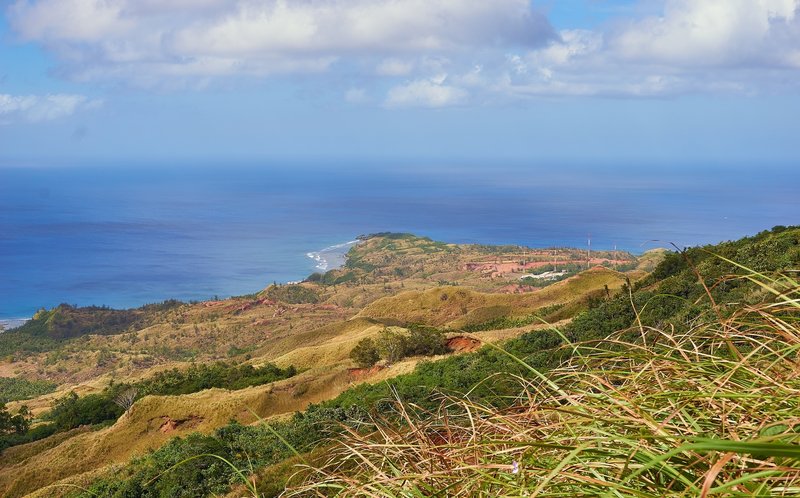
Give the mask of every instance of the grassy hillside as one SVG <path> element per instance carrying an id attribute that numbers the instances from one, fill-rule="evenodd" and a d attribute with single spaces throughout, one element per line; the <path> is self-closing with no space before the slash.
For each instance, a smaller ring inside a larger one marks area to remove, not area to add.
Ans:
<path id="1" fill-rule="evenodd" d="M 544 307 L 564 306 L 576 300 L 587 300 L 591 297 L 607 295 L 621 288 L 625 283 L 625 274 L 599 267 L 547 287 L 535 293 L 513 294 L 479 293 L 466 288 L 451 286 L 439 287 L 422 291 L 408 291 L 376 301 L 363 309 L 359 316 L 381 319 L 406 324 L 415 323 L 459 329 L 472 325 L 482 324 L 500 318 L 508 318 L 524 316 Z"/>
<path id="2" fill-rule="evenodd" d="M 111 310 L 100 307 L 78 308 L 65 305 L 38 314 L 36 318 L 17 331 L 0 336 L 0 376 L 42 380 L 67 387 L 92 383 L 96 389 L 111 379 L 130 379 L 166 368 L 186 368 L 192 362 L 271 360 L 279 348 L 284 353 L 308 344 L 305 333 L 351 317 L 376 300 L 412 290 L 423 291 L 437 286 L 456 285 L 480 292 L 532 294 L 547 283 L 520 284 L 519 276 L 527 272 L 536 272 L 541 265 L 551 265 L 553 259 L 571 264 L 585 257 L 585 252 L 572 249 L 535 249 L 513 246 L 484 246 L 447 244 L 405 234 L 386 234 L 367 237 L 350 251 L 347 267 L 329 272 L 298 285 L 273 285 L 259 293 L 223 300 L 189 304 L 169 302 L 133 310 Z M 592 263 L 618 269 L 638 263 L 632 255 L 621 252 L 596 253 Z M 644 275 L 641 270 L 632 269 L 628 273 L 634 280 Z"/>
<path id="3" fill-rule="evenodd" d="M 570 360 L 546 374 L 528 365 L 528 375 L 515 378 L 516 395 L 510 403 L 503 397 L 446 396 L 434 409 L 424 409 L 403 399 L 393 404 L 393 415 L 383 415 L 336 438 L 322 461 L 305 468 L 290 486 L 287 496 L 431 496 L 609 496 L 632 497 L 697 496 L 797 496 L 800 491 L 800 434 L 797 430 L 800 402 L 796 360 L 800 339 L 800 282 L 792 275 L 750 275 L 751 282 L 769 290 L 772 297 L 756 305 L 730 302 L 723 319 L 697 321 L 686 329 L 635 327 L 632 335 L 623 330 L 603 340 L 565 345 Z"/>
<path id="4" fill-rule="evenodd" d="M 29 435 L 8 439 L 14 445 L 0 455 L 0 490 L 6 496 L 21 496 L 48 484 L 75 483 L 85 485 L 114 468 L 130 469 L 128 462 L 148 462 L 162 454 L 185 455 L 195 446 L 172 442 L 199 431 L 205 439 L 233 433 L 225 428 L 230 419 L 246 426 L 260 417 L 283 417 L 276 426 L 309 443 L 322 440 L 322 429 L 348 409 L 323 408 L 312 427 L 285 417 L 314 403 L 326 402 L 358 383 L 377 384 L 411 372 L 423 359 L 419 354 L 439 354 L 434 359 L 473 349 L 481 344 L 511 338 L 541 326 L 540 317 L 566 319 L 622 286 L 626 275 L 635 280 L 646 274 L 631 255 L 615 254 L 616 260 L 592 259 L 597 268 L 555 284 L 519 285 L 519 275 L 552 264 L 553 253 L 571 265 L 584 253 L 571 249 L 539 250 L 510 246 L 503 247 L 450 245 L 408 235 L 383 234 L 367 237 L 351 251 L 347 267 L 299 284 L 270 286 L 260 293 L 223 300 L 125 311 L 64 306 L 42 313 L 7 342 L 23 338 L 45 347 L 30 347 L 0 363 L 0 374 L 20 380 L 59 384 L 55 392 L 8 404 L 10 414 L 27 405 L 35 418 L 36 439 L 54 424 L 49 413 L 66 400 L 70 409 L 59 413 L 97 413 L 99 417 L 68 417 L 56 433 L 42 440 L 20 445 Z M 417 345 L 426 344 L 427 331 L 454 347 L 410 348 L 398 359 L 366 369 L 357 369 L 349 354 L 362 339 L 380 339 L 387 329 L 400 334 L 416 334 Z M 448 305 L 424 310 L 420 316 L 384 314 L 402 293 L 437 299 L 455 292 Z M 242 376 L 271 363 L 302 372 L 289 379 L 233 391 Z M 132 409 L 120 417 L 112 399 L 132 386 L 137 393 Z M 459 329 L 468 325 L 484 331 L 480 340 L 465 339 Z M 287 455 L 280 452 L 260 461 L 265 465 L 278 462 Z M 415 322 L 442 324 L 438 329 L 419 328 Z M 627 275 L 613 270 L 622 269 L 619 258 L 627 258 Z M 170 387 L 168 391 L 147 389 L 148 383 Z M 84 421 L 95 426 L 73 429 L 75 421 Z M 209 489 L 229 486 L 210 479 Z M 217 375 L 220 360 L 226 363 L 225 375 Z M 47 488 L 41 496 L 52 496 L 55 488 Z M 224 379 L 221 385 L 207 376 Z M 268 431 L 257 437 L 275 437 Z M 250 438 L 247 427 L 240 437 Z"/>
<path id="5" fill-rule="evenodd" d="M 737 489 L 742 493 L 781 488 L 757 475 L 754 489 L 735 479 L 772 467 L 778 470 L 768 476 L 783 476 L 777 456 L 791 457 L 796 451 L 790 405 L 774 405 L 774 400 L 790 398 L 797 388 L 786 376 L 795 367 L 790 352 L 795 351 L 796 296 L 792 277 L 765 278 L 768 273 L 793 271 L 800 263 L 800 228 L 777 228 L 750 238 L 669 255 L 656 268 L 651 276 L 617 293 L 603 291 L 585 303 L 591 307 L 559 330 L 540 330 L 480 351 L 417 364 L 415 371 L 380 383 L 359 385 L 288 420 L 249 427 L 234 425 L 186 442 L 174 443 L 95 482 L 92 491 L 111 496 L 162 496 L 177 492 L 179 482 L 197 496 L 225 489 L 237 475 L 212 457 L 203 457 L 170 471 L 168 479 L 156 479 L 164 469 L 211 447 L 240 468 L 255 468 L 257 475 L 272 475 L 285 458 L 342 441 L 343 430 L 352 444 L 320 458 L 310 482 L 327 482 L 334 491 L 394 496 L 410 486 L 424 495 L 454 483 L 465 496 L 531 492 L 541 483 L 551 496 L 597 495 L 599 488 L 620 490 L 622 496 L 694 495 L 711 473 L 735 483 L 716 489 L 712 478 L 707 485 L 718 494 Z M 435 301 L 441 293 L 399 295 L 400 304 L 409 301 L 428 306 L 424 316 L 450 319 L 450 308 Z M 700 444 L 692 438 L 724 438 L 725 445 L 685 448 L 685 444 Z M 757 264 L 758 275 L 722 258 Z M 297 481 L 295 491 L 309 494 L 320 489 Z M 748 438 L 743 446 L 732 445 L 740 426 Z M 470 415 L 481 414 L 481 424 L 464 426 Z M 561 470 L 581 477 L 565 484 Z M 380 316 L 396 308 L 375 303 Z M 778 441 L 778 454 L 759 444 Z M 349 462 L 344 467 L 324 465 L 329 457 L 331 462 Z M 375 481 L 386 487 L 380 492 L 368 486 Z M 467 293 L 463 300 L 485 302 Z M 413 462 L 427 462 L 424 473 Z M 742 395 L 755 388 L 757 397 Z M 382 472 L 393 465 L 396 472 Z"/>

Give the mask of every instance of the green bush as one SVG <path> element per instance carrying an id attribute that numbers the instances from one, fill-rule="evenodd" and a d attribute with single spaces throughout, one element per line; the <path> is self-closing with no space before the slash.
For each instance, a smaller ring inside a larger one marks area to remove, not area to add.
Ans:
<path id="1" fill-rule="evenodd" d="M 116 420 L 123 413 L 123 409 L 115 404 L 109 396 L 101 394 L 91 394 L 80 398 L 74 391 L 57 401 L 55 405 L 43 418 L 51 422 L 59 432 L 68 430 L 85 425 L 93 425 Z"/>
<path id="2" fill-rule="evenodd" d="M 370 338 L 365 338 L 360 341 L 351 351 L 349 356 L 360 368 L 369 368 L 376 364 L 380 359 L 380 355 L 374 341 Z"/>
<path id="3" fill-rule="evenodd" d="M 447 353 L 446 340 L 443 332 L 433 327 L 418 325 L 413 325 L 409 327 L 410 333 L 407 340 L 405 356 L 433 356 Z"/>
<path id="4" fill-rule="evenodd" d="M 444 333 L 436 328 L 422 325 L 410 325 L 408 334 L 387 328 L 382 331 L 376 341 L 370 338 L 363 339 L 350 351 L 350 358 L 363 368 L 368 368 L 374 365 L 382 358 L 391 364 L 409 356 L 433 356 L 447 353 L 446 340 Z"/>
<path id="5" fill-rule="evenodd" d="M 23 434 L 30 428 L 30 412 L 26 406 L 22 406 L 17 414 L 11 415 L 5 405 L 5 404 L 0 403 L 0 435 L 17 434 Z"/>
<path id="6" fill-rule="evenodd" d="M 386 328 L 380 334 L 376 342 L 377 348 L 380 353 L 381 357 L 390 363 L 394 363 L 405 357 L 408 349 L 408 338 L 405 334 Z"/>

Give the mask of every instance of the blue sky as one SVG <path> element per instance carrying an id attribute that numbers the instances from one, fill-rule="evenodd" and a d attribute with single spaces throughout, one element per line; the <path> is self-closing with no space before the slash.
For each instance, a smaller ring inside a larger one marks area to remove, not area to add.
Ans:
<path id="1" fill-rule="evenodd" d="M 224 161 L 303 160 L 501 159 L 594 162 L 652 162 L 681 164 L 769 162 L 794 166 L 797 159 L 797 119 L 800 109 L 800 18 L 797 0 L 492 0 L 294 0 L 9 0 L 0 4 L 0 165 Z"/>

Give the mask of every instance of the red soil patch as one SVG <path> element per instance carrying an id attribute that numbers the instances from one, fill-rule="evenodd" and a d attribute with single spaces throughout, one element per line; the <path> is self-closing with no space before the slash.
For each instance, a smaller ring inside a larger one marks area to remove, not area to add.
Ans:
<path id="1" fill-rule="evenodd" d="M 454 352 L 471 352 L 480 348 L 482 344 L 479 340 L 473 338 L 462 336 L 457 336 L 447 340 L 446 345 L 447 348 Z"/>
<path id="2" fill-rule="evenodd" d="M 202 417 L 192 416 L 186 419 L 181 419 L 175 420 L 167 416 L 165 417 L 161 417 L 162 421 L 163 421 L 158 430 L 163 433 L 170 433 L 178 429 L 193 428 L 198 426 L 204 420 Z"/>
<path id="3" fill-rule="evenodd" d="M 207 308 L 211 307 L 215 307 L 223 305 L 225 305 L 225 301 L 207 301 L 202 303 L 203 306 Z"/>
<path id="4" fill-rule="evenodd" d="M 363 379 L 383 370 L 386 367 L 379 365 L 375 365 L 369 368 L 352 368 L 348 369 L 348 375 L 351 382 Z"/>

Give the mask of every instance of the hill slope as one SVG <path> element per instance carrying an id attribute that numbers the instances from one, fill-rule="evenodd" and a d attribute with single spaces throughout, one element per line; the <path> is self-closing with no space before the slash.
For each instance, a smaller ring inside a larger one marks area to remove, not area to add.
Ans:
<path id="1" fill-rule="evenodd" d="M 625 275 L 609 268 L 625 269 L 633 280 L 645 275 L 635 257 L 621 253 L 592 261 L 607 266 L 578 274 L 580 251 L 566 249 L 543 251 L 517 247 L 467 246 L 444 244 L 408 235 L 386 234 L 368 237 L 351 251 L 346 267 L 300 284 L 272 286 L 257 294 L 218 301 L 189 304 L 171 303 L 159 309 L 147 308 L 146 320 L 111 323 L 114 316 L 142 319 L 143 310 L 116 311 L 99 308 L 62 307 L 41 313 L 25 327 L 0 338 L 5 347 L 21 347 L 0 370 L 28 379 L 44 379 L 62 384 L 54 393 L 7 405 L 12 413 L 25 403 L 39 419 L 38 428 L 46 427 L 49 411 L 75 391 L 81 399 L 113 408 L 113 398 L 128 385 L 146 382 L 162 373 L 225 359 L 233 364 L 293 366 L 302 373 L 289 379 L 235 391 L 213 389 L 177 396 L 137 396 L 132 408 L 120 418 L 106 418 L 103 425 L 57 433 L 38 441 L 9 448 L 0 455 L 0 488 L 6 496 L 20 496 L 52 483 L 87 483 L 113 465 L 121 465 L 156 448 L 171 452 L 179 440 L 172 438 L 199 432 L 214 440 L 230 420 L 249 425 L 258 417 L 285 415 L 333 398 L 359 382 L 373 383 L 411 372 L 422 358 L 413 356 L 368 370 L 355 369 L 349 353 L 361 339 L 378 339 L 387 327 L 402 334 L 419 322 L 441 326 L 454 352 L 468 351 L 483 343 L 516 336 L 542 326 L 539 317 L 569 318 L 601 296 L 614 292 L 625 282 Z M 540 282 L 538 286 L 519 284 L 519 274 L 550 265 L 555 250 L 574 277 L 557 283 Z M 459 329 L 468 326 L 483 330 L 481 339 L 465 341 Z M 410 296 L 417 296 L 402 313 L 385 313 Z M 421 309 L 429 298 L 446 305 Z M 302 433 L 316 439 L 318 428 L 305 428 Z M 81 325 L 63 328 L 66 315 Z M 482 271 L 487 264 L 503 271 Z M 57 488 L 47 488 L 45 497 Z"/>
<path id="2" fill-rule="evenodd" d="M 759 329 L 774 323 L 775 310 L 792 320 L 794 311 L 768 305 L 769 291 L 748 278 L 749 273 L 713 253 L 755 263 L 761 272 L 788 271 L 800 265 L 800 228 L 777 228 L 750 238 L 666 256 L 650 276 L 634 285 L 631 293 L 608 294 L 589 303 L 590 308 L 559 331 L 539 330 L 505 342 L 502 351 L 492 348 L 418 364 L 414 372 L 393 378 L 389 383 L 362 384 L 287 421 L 273 423 L 268 432 L 258 425 L 251 427 L 233 426 L 183 445 L 171 444 L 141 461 L 95 483 L 94 491 L 123 493 L 156 476 L 158 469 L 211 445 L 242 468 L 249 464 L 236 455 L 247 453 L 250 462 L 272 478 L 287 477 L 287 470 L 275 474 L 283 459 L 292 456 L 284 442 L 303 452 L 325 441 L 336 442 L 343 427 L 364 428 L 378 415 L 383 432 L 373 434 L 420 434 L 414 431 L 391 429 L 401 423 L 395 399 L 422 411 L 412 417 L 426 434 L 443 434 L 447 427 L 436 426 L 443 393 L 453 397 L 450 402 L 463 405 L 464 393 L 469 392 L 470 403 L 483 405 L 482 413 L 535 413 L 533 430 L 544 422 L 555 421 L 549 399 L 565 400 L 565 391 L 554 390 L 552 382 L 541 377 L 541 372 L 556 368 L 551 375 L 574 380 L 590 389 L 580 396 L 598 400 L 584 419 L 568 422 L 590 427 L 593 420 L 603 420 L 599 410 L 628 406 L 614 394 L 619 391 L 644 393 L 655 412 L 668 416 L 671 404 L 661 404 L 659 393 L 667 383 L 663 375 L 672 375 L 679 386 L 683 379 L 691 384 L 692 365 L 702 368 L 711 365 L 709 383 L 721 378 L 731 379 L 739 363 L 730 363 L 732 351 L 712 324 L 741 323 L 739 328 L 724 326 L 721 330 L 740 334 L 737 351 L 752 351 L 751 326 L 774 335 L 775 328 Z M 201 464 L 155 484 L 151 493 L 170 493 L 177 480 L 200 494 L 219 491 L 223 481 L 196 473 Z M 705 413 L 713 428 L 716 414 L 710 407 L 719 400 L 713 396 L 684 419 L 689 425 Z M 504 476 L 514 477 L 512 462 L 503 456 L 512 452 L 489 453 L 491 469 L 506 469 Z M 645 376 L 653 358 L 668 354 L 676 366 L 653 368 L 654 377 Z M 451 319 L 450 308 L 431 305 L 424 315 L 438 320 Z M 367 483 L 384 478 L 372 472 L 356 472 L 340 476 Z M 563 341 L 592 341 L 604 338 L 616 332 L 616 343 L 587 343 L 576 348 Z M 529 462 L 533 470 L 543 468 L 557 475 L 556 460 Z M 455 443 L 437 437 L 425 443 L 436 451 Z M 705 360 L 703 340 L 723 356 Z M 408 295 L 422 304 L 437 293 Z M 354 439 L 370 445 L 370 434 L 357 431 Z M 545 405 L 519 406 L 541 396 Z M 692 490 L 698 467 L 688 466 Z M 485 304 L 479 298 L 466 294 L 466 303 Z M 623 371 L 639 372 L 627 385 Z M 469 473 L 469 482 L 482 482 L 477 477 L 487 473 Z M 328 469 L 326 476 L 336 482 L 338 470 Z M 404 471 L 398 474 L 406 482 L 417 482 Z M 381 315 L 394 308 L 376 303 Z M 624 344 L 630 350 L 644 353 L 632 355 L 619 348 Z M 614 369 L 615 362 L 624 362 L 627 370 Z M 687 387 L 681 392 L 698 393 L 697 387 Z M 764 411 L 765 420 L 781 421 Z M 526 387 L 520 399 L 520 378 Z M 468 447 L 464 454 L 475 454 L 475 448 Z M 683 401 L 673 405 L 679 414 Z M 417 447 L 405 446 L 413 456 Z M 756 372 L 751 364 L 744 375 Z M 569 425 L 555 424 L 569 431 Z M 758 312 L 773 309 L 773 314 Z M 790 332 L 783 340 L 792 340 Z M 330 458 L 342 459 L 341 453 Z M 524 427 L 519 434 L 529 434 Z M 375 454 L 384 459 L 385 452 Z"/>

